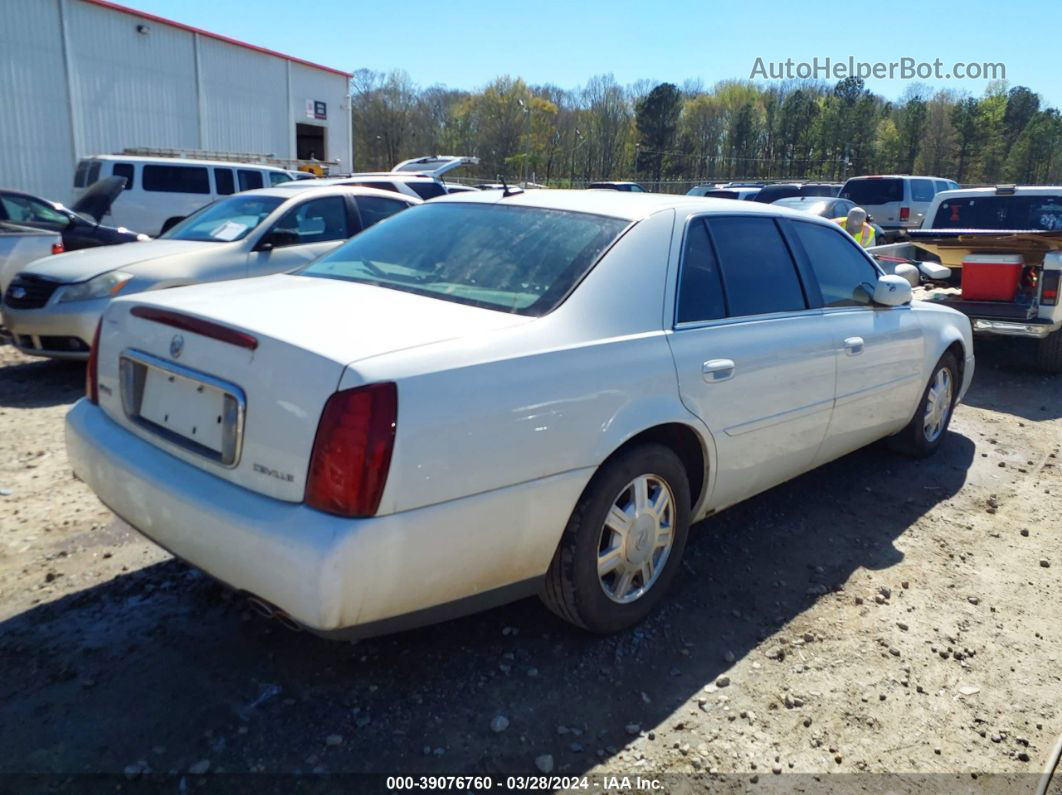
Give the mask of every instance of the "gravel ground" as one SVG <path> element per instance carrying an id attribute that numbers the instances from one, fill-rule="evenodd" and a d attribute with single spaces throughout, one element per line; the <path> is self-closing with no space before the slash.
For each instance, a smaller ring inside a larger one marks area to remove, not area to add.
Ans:
<path id="1" fill-rule="evenodd" d="M 1062 566 L 1062 381 L 1025 370 L 1026 347 L 1018 343 L 980 343 L 976 381 L 937 457 L 913 463 L 877 447 L 866 449 L 766 493 L 699 525 L 690 540 L 684 570 L 664 610 L 633 631 L 602 640 L 561 624 L 533 599 L 435 627 L 350 644 L 325 641 L 257 616 L 222 586 L 175 560 L 116 520 L 68 470 L 61 418 L 82 391 L 83 367 L 32 360 L 0 346 L 0 774 L 71 775 L 95 770 L 130 777 L 177 773 L 201 781 L 225 772 L 462 774 L 661 775 L 673 791 L 805 781 L 795 773 L 946 774 L 969 788 L 972 774 L 1033 789 L 1062 727 L 1062 636 L 1059 577 Z M 898 789 L 919 788 L 902 778 Z"/>

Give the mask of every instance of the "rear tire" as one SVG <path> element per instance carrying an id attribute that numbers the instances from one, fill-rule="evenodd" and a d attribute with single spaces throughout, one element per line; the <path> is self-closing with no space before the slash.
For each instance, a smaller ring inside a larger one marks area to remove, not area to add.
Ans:
<path id="1" fill-rule="evenodd" d="M 944 354 L 935 367 L 912 419 L 904 429 L 887 440 L 891 449 L 910 457 L 923 458 L 933 454 L 940 445 L 949 424 L 960 387 L 958 363 L 951 352 Z"/>
<path id="2" fill-rule="evenodd" d="M 680 458 L 669 448 L 652 442 L 623 451 L 602 466 L 585 489 L 568 522 L 545 579 L 541 599 L 550 610 L 567 621 L 595 633 L 606 634 L 623 630 L 643 620 L 658 605 L 678 572 L 687 537 L 690 518 L 690 494 L 688 477 Z"/>
<path id="3" fill-rule="evenodd" d="M 1038 341 L 1036 363 L 1039 370 L 1052 374 L 1062 373 L 1062 328 L 1054 331 L 1046 337 Z"/>

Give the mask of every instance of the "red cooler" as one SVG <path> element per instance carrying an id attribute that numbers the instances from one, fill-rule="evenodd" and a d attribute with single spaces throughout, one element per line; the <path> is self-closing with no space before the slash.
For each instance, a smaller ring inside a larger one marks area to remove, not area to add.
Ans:
<path id="1" fill-rule="evenodd" d="M 965 257 L 963 261 L 961 286 L 962 298 L 966 300 L 1012 302 L 1016 296 L 1024 267 L 1023 255 L 1011 254 L 973 254 Z"/>

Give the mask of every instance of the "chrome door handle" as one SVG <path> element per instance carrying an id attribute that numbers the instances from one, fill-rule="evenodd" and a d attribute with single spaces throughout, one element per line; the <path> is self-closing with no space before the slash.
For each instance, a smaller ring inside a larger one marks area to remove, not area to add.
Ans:
<path id="1" fill-rule="evenodd" d="M 727 359 L 712 359 L 703 363 L 702 368 L 702 374 L 705 381 L 710 383 L 728 380 L 734 376 L 735 364 L 733 360 Z"/>
<path id="2" fill-rule="evenodd" d="M 864 348 L 864 341 L 862 337 L 855 336 L 844 339 L 844 346 L 848 355 L 853 356 L 861 354 Z"/>

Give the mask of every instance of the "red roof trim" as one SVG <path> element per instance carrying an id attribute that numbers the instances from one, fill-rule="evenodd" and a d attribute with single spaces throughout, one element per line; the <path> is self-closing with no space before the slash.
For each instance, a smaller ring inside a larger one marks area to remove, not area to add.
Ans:
<path id="1" fill-rule="evenodd" d="M 351 73 L 325 66 L 272 50 L 254 45 L 155 15 L 120 5 L 109 0 L 84 0 L 84 2 L 158 23 L 167 25 L 223 42 L 313 68 L 350 78 L 353 77 Z"/>

